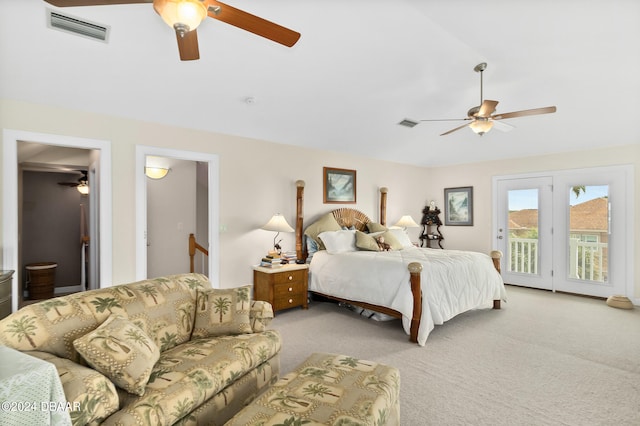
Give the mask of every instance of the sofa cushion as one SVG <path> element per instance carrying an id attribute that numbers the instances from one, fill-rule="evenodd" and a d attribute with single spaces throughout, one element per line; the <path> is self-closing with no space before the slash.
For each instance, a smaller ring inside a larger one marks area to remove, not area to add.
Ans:
<path id="1" fill-rule="evenodd" d="M 119 316 L 111 316 L 98 328 L 73 342 L 74 347 L 90 365 L 113 381 L 116 385 L 136 395 L 143 395 L 152 370 L 160 355 L 159 349 L 150 337 L 143 330 L 126 318 Z"/>
<path id="2" fill-rule="evenodd" d="M 99 424 L 110 415 L 119 409 L 119 400 L 117 391 L 113 383 L 105 376 L 95 370 L 45 352 L 35 351 L 28 351 L 27 354 L 51 363 L 55 365 L 62 384 L 66 400 L 73 407 L 79 402 L 80 410 L 70 410 L 70 414 L 73 425 Z"/>
<path id="3" fill-rule="evenodd" d="M 100 289 L 76 293 L 26 306 L 0 321 L 0 344 L 22 351 L 43 351 L 75 361 L 81 359 L 73 346 L 73 341 L 93 330 L 113 314 L 119 314 L 131 319 L 152 337 L 158 347 L 162 350 L 166 350 L 188 340 L 191 335 L 195 310 L 195 301 L 198 288 L 210 288 L 211 285 L 205 275 L 192 273 L 175 275 Z"/>
<path id="4" fill-rule="evenodd" d="M 172 425 L 215 396 L 220 410 L 238 400 L 247 401 L 248 393 L 225 392 L 233 383 L 244 382 L 247 374 L 255 369 L 259 372 L 257 387 L 263 387 L 276 376 L 279 369 L 279 360 L 277 356 L 281 348 L 281 335 L 275 330 L 269 330 L 265 332 L 191 340 L 162 353 L 153 370 L 144 395 L 139 397 L 131 394 L 120 396 L 121 409 L 105 421 L 107 425 L 149 424 L 156 425 Z M 205 424 L 214 424 L 210 418 Z"/>
<path id="5" fill-rule="evenodd" d="M 250 321 L 250 292 L 251 286 L 243 286 L 235 288 L 199 290 L 196 305 L 196 315 L 192 339 L 229 335 L 245 334 L 252 332 Z"/>

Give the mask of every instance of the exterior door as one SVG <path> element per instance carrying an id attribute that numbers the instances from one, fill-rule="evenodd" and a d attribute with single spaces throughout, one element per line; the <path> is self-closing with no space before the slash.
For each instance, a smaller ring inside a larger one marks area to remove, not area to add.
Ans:
<path id="1" fill-rule="evenodd" d="M 551 172 L 547 176 L 537 175 L 502 177 L 493 178 L 496 204 L 496 247 L 504 253 L 501 266 L 505 283 L 593 296 L 606 297 L 617 294 L 633 296 L 632 282 L 633 248 L 631 243 L 632 213 L 632 169 L 627 166 L 609 167 Z"/>
<path id="2" fill-rule="evenodd" d="M 555 212 L 554 223 L 554 258 L 556 262 L 554 278 L 554 290 L 604 297 L 616 294 L 627 294 L 626 288 L 627 274 L 625 260 L 628 233 L 626 207 L 627 201 L 625 172 L 624 168 L 609 168 L 599 171 L 577 171 L 557 176 L 554 181 L 554 205 L 562 206 Z"/>
<path id="3" fill-rule="evenodd" d="M 503 254 L 501 269 L 505 283 L 543 289 L 552 289 L 552 191 L 553 179 L 549 177 L 502 179 L 497 181 L 498 220 L 497 225 L 497 247 Z"/>

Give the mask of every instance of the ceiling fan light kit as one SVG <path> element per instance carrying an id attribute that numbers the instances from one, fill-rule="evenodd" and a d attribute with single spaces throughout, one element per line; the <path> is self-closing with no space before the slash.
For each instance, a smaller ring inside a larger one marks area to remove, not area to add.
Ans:
<path id="1" fill-rule="evenodd" d="M 480 118 L 482 119 L 477 119 L 468 124 L 472 131 L 481 136 L 487 132 L 492 128 L 494 123 L 488 119 L 484 118 Z"/>
<path id="2" fill-rule="evenodd" d="M 483 73 L 487 67 L 487 63 L 483 62 L 474 67 L 474 71 L 480 73 L 480 105 L 473 107 L 468 110 L 467 117 L 462 119 L 428 119 L 419 121 L 470 121 L 470 123 L 462 125 L 441 134 L 442 137 L 468 126 L 472 131 L 481 136 L 490 131 L 494 126 L 494 124 L 500 124 L 496 127 L 503 131 L 508 131 L 513 127 L 504 123 L 500 123 L 498 120 L 534 115 L 552 113 L 556 112 L 556 107 L 554 106 L 512 112 L 500 114 L 494 114 L 498 101 L 483 99 Z"/>
<path id="3" fill-rule="evenodd" d="M 207 8 L 203 3 L 197 0 L 153 0 L 153 6 L 155 10 L 170 27 L 175 29 L 182 36 L 188 32 L 196 29 L 207 16 Z"/>

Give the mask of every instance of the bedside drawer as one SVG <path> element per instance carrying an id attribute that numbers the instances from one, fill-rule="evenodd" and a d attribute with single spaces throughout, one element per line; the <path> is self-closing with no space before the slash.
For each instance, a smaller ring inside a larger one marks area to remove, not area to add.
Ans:
<path id="1" fill-rule="evenodd" d="M 304 309 L 308 308 L 307 284 L 308 276 L 308 267 L 305 265 L 285 265 L 280 268 L 271 269 L 258 266 L 254 267 L 254 292 L 253 296 L 255 300 L 263 300 L 271 303 L 273 307 L 274 312 L 299 306 Z"/>
<path id="2" fill-rule="evenodd" d="M 294 294 L 282 296 L 275 296 L 273 306 L 275 311 L 280 310 L 298 306 L 302 306 L 306 304 L 306 300 L 307 296 L 306 293 L 297 293 L 299 294 Z"/>
<path id="3" fill-rule="evenodd" d="M 295 270 L 293 271 L 285 271 L 274 274 L 274 283 L 277 284 L 296 282 L 303 281 L 306 274 L 306 270 Z"/>
<path id="4" fill-rule="evenodd" d="M 306 287 L 302 281 L 299 280 L 288 283 L 278 283 L 274 284 L 274 298 L 284 297 L 290 297 L 290 295 L 297 295 L 301 294 L 306 293 Z"/>

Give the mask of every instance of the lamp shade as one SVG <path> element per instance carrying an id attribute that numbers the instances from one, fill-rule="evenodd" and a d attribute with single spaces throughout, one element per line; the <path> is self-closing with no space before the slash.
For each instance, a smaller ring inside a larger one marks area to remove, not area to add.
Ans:
<path id="1" fill-rule="evenodd" d="M 411 228 L 420 227 L 410 215 L 405 215 L 400 218 L 400 219 L 394 226 L 405 228 Z"/>
<path id="2" fill-rule="evenodd" d="M 85 182 L 81 182 L 76 188 L 79 193 L 83 195 L 85 195 L 89 194 L 89 187 L 87 183 Z"/>
<path id="3" fill-rule="evenodd" d="M 482 135 L 490 130 L 493 126 L 493 121 L 486 119 L 477 119 L 470 123 L 469 126 L 476 134 Z"/>
<path id="4" fill-rule="evenodd" d="M 154 8 L 156 11 L 169 26 L 181 31 L 188 32 L 196 29 L 207 16 L 207 9 L 203 2 L 196 0 L 154 0 Z"/>
<path id="5" fill-rule="evenodd" d="M 262 230 L 272 231 L 279 232 L 294 232 L 294 230 L 287 222 L 283 215 L 279 214 L 275 214 L 266 224 L 261 227 Z"/>

